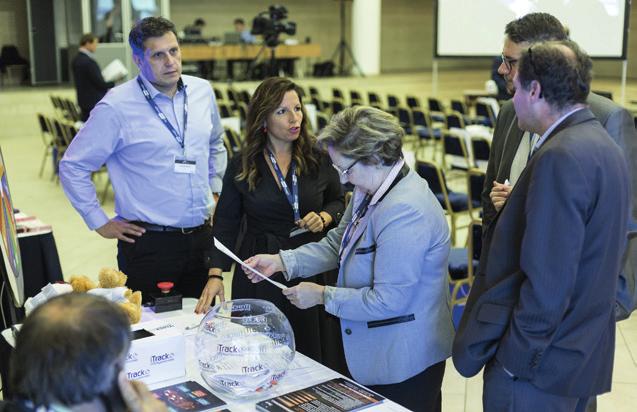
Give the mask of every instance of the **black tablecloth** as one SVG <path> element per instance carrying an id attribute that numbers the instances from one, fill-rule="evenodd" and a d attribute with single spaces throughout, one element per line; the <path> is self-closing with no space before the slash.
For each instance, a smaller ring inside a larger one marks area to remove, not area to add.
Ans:
<path id="1" fill-rule="evenodd" d="M 49 283 L 53 283 L 64 280 L 53 234 L 49 233 L 20 237 L 19 241 L 23 270 L 25 300 L 38 294 L 42 287 Z M 0 338 L 0 375 L 2 382 L 4 399 L 10 398 L 11 392 L 9 381 L 9 360 L 12 349 L 5 340 Z M 5 285 L 5 289 L 2 295 L 2 305 L 4 318 L 0 322 L 4 323 L 2 330 L 11 326 L 13 318 L 16 323 L 20 323 L 24 317 L 24 308 L 14 308 L 9 296 L 8 285 Z"/>

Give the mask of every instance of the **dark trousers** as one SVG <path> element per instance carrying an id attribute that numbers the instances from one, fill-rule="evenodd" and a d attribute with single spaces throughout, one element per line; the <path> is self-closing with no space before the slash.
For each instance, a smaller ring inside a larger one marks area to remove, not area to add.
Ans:
<path id="1" fill-rule="evenodd" d="M 118 268 L 128 276 L 127 286 L 134 291 L 138 290 L 142 292 L 143 302 L 148 302 L 153 294 L 159 293 L 157 282 L 168 281 L 175 283 L 174 289 L 179 292 L 185 297 L 199 297 L 207 281 L 208 265 L 207 259 L 212 243 L 212 226 L 206 226 L 187 235 L 180 232 L 160 232 L 148 230 L 132 244 L 126 242 L 118 241 Z"/>
<path id="2" fill-rule="evenodd" d="M 380 394 L 410 410 L 420 412 L 440 412 L 442 400 L 441 389 L 445 368 L 445 361 L 442 361 L 429 367 L 419 374 L 412 377 L 400 383 L 387 385 L 378 385 L 366 386 L 371 390 Z"/>
<path id="3" fill-rule="evenodd" d="M 561 396 L 548 393 L 537 388 L 528 381 L 513 378 L 506 373 L 499 362 L 494 359 L 486 365 L 483 378 L 484 383 L 483 392 L 483 410 L 491 412 L 523 412 L 527 411 L 532 412 L 540 411 L 547 412 L 584 412 L 589 398 L 574 398 Z"/>

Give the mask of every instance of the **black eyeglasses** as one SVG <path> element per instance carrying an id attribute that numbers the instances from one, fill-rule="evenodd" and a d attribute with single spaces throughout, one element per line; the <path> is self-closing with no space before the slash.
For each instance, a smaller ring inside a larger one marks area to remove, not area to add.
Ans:
<path id="1" fill-rule="evenodd" d="M 518 59 L 512 59 L 508 57 L 507 57 L 502 54 L 501 57 L 502 61 L 504 64 L 508 72 L 509 71 L 510 72 L 515 64 L 518 62 Z"/>
<path id="2" fill-rule="evenodd" d="M 355 160 L 352 163 L 344 169 L 333 163 L 332 164 L 332 165 L 337 172 L 344 178 L 345 178 L 350 174 L 351 170 L 361 159 L 360 158 Z"/>

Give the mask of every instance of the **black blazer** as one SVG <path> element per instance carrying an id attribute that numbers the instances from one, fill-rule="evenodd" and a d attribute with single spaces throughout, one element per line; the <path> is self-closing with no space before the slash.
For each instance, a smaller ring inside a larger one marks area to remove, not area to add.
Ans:
<path id="1" fill-rule="evenodd" d="M 114 82 L 105 82 L 102 76 L 100 68 L 96 61 L 84 53 L 80 51 L 75 57 L 72 62 L 72 67 L 77 96 L 77 101 L 82 113 L 82 119 L 86 121 L 92 109 L 104 96 L 108 90 L 114 86 Z"/>
<path id="2" fill-rule="evenodd" d="M 484 267 L 476 276 L 454 341 L 453 360 L 457 370 L 464 376 L 473 376 L 494 357 L 512 373 L 546 392 L 568 397 L 587 397 L 610 390 L 615 342 L 615 293 L 629 210 L 628 172 L 621 150 L 611 139 L 590 110 L 585 109 L 572 114 L 557 127 L 528 163 L 504 206 L 488 228 Z"/>

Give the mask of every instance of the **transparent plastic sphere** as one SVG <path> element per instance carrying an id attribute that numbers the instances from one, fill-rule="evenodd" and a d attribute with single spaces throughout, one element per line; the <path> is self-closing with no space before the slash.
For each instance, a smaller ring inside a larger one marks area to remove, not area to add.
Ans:
<path id="1" fill-rule="evenodd" d="M 217 305 L 208 312 L 200 324 L 195 341 L 198 362 L 202 377 L 213 390 L 233 398 L 246 398 L 260 395 L 283 378 L 295 354 L 295 344 L 293 331 L 285 315 L 271 302 L 254 299 L 239 299 L 225 302 Z"/>

